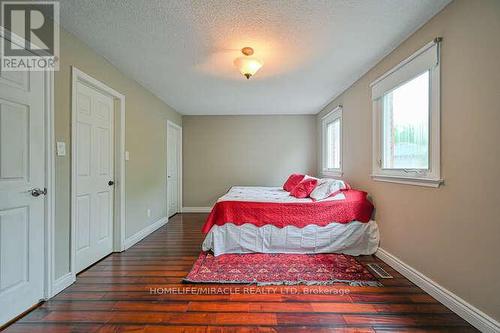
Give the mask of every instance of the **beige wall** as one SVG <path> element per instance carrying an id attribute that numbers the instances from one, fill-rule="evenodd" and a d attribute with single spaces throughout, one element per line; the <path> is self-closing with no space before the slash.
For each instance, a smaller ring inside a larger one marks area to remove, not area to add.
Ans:
<path id="1" fill-rule="evenodd" d="M 413 35 L 320 113 L 317 121 L 330 108 L 339 104 L 343 105 L 344 170 L 346 179 L 356 187 L 369 191 L 375 201 L 376 217 L 381 229 L 381 247 L 451 291 L 498 320 L 500 319 L 500 262 L 498 258 L 500 251 L 500 34 L 500 1 L 456 0 Z M 446 184 L 438 189 L 371 181 L 370 176 L 371 171 L 371 136 L 372 116 L 370 82 L 437 36 L 443 36 L 441 64 L 442 174 Z"/>
<path id="2" fill-rule="evenodd" d="M 180 115 L 171 108 L 134 81 L 126 77 L 108 62 L 72 35 L 61 30 L 61 69 L 55 75 L 55 131 L 56 141 L 65 141 L 68 154 L 63 157 L 56 157 L 56 215 L 55 260 L 56 278 L 69 271 L 70 243 L 70 174 L 71 156 L 70 152 L 71 100 L 70 96 L 71 76 L 70 66 L 74 66 L 104 83 L 126 96 L 126 148 L 130 153 L 130 159 L 126 164 L 126 236 L 129 237 L 160 218 L 166 216 L 166 191 L 165 187 L 166 167 L 166 137 L 165 132 L 166 120 L 169 119 L 178 124 L 182 122 Z M 151 219 L 147 217 L 146 211 L 150 207 L 152 211 Z"/>
<path id="3" fill-rule="evenodd" d="M 248 185 L 281 186 L 291 172 L 316 173 L 316 133 L 315 116 L 183 116 L 183 205 L 187 207 L 205 207 L 210 206 L 233 185 Z"/>

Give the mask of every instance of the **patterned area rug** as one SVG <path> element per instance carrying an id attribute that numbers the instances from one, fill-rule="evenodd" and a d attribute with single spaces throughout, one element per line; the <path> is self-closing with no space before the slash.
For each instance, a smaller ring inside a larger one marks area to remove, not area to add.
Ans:
<path id="1" fill-rule="evenodd" d="M 335 283 L 346 283 L 353 286 L 382 286 L 374 276 L 352 256 L 338 254 L 227 254 L 216 257 L 210 252 L 202 252 L 188 275 L 182 282 L 189 283 L 237 283 L 267 285 L 293 285 L 297 284 L 316 285 L 327 285 Z"/>

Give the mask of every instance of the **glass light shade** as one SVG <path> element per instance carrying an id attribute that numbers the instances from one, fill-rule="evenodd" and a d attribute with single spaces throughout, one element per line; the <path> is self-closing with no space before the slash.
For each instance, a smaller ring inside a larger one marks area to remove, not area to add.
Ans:
<path id="1" fill-rule="evenodd" d="M 248 79 L 253 75 L 262 67 L 263 63 L 258 59 L 252 57 L 244 56 L 245 57 L 240 57 L 236 59 L 235 58 L 234 64 L 243 75 Z"/>

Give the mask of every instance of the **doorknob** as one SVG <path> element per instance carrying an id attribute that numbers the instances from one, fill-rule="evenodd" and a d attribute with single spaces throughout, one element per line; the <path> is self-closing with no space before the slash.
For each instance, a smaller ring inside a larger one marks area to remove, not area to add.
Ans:
<path id="1" fill-rule="evenodd" d="M 114 181 L 110 180 L 109 182 L 108 180 L 108 185 L 110 186 L 114 185 Z"/>
<path id="2" fill-rule="evenodd" d="M 42 190 L 38 188 L 36 188 L 31 190 L 30 191 L 30 192 L 33 197 L 37 197 L 43 194 L 44 195 L 48 194 L 47 193 L 47 189 L 45 188 Z"/>

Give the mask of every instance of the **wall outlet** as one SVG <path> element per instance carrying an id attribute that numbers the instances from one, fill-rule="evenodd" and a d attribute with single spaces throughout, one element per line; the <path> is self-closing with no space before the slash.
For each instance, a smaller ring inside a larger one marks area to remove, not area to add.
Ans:
<path id="1" fill-rule="evenodd" d="M 151 209 L 148 208 L 147 211 L 147 217 L 151 217 Z"/>

